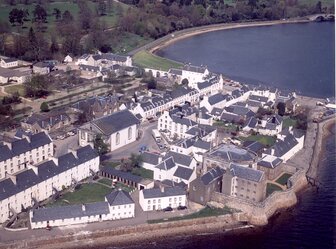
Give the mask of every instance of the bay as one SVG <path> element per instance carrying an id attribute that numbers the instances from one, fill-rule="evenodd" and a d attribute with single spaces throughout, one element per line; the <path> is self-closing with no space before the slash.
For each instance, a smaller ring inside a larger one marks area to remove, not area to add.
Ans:
<path id="1" fill-rule="evenodd" d="M 210 32 L 190 37 L 176 42 L 159 50 L 157 55 L 185 63 L 189 63 L 200 66 L 205 65 L 212 71 L 221 73 L 229 78 L 249 84 L 261 84 L 274 86 L 280 89 L 294 90 L 300 94 L 317 97 L 333 97 L 335 92 L 335 27 L 333 22 L 317 23 L 284 24 L 268 26 L 243 28 Z"/>

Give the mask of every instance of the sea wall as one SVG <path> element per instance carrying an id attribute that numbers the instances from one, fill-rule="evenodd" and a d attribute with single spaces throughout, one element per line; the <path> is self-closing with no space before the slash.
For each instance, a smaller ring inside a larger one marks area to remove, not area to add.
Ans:
<path id="1" fill-rule="evenodd" d="M 278 210 L 291 207 L 297 203 L 297 198 L 296 193 L 302 189 L 307 185 L 307 181 L 304 170 L 300 170 L 289 178 L 290 188 L 284 191 L 278 191 L 274 192 L 261 203 L 254 203 L 250 201 L 232 197 L 221 193 L 214 193 L 212 197 L 212 201 L 222 203 L 231 208 L 237 209 L 242 211 L 247 216 L 248 222 L 254 225 L 265 225 L 268 223 L 268 219 L 278 211 Z"/>
<path id="2" fill-rule="evenodd" d="M 102 247 L 105 245 L 110 245 L 134 244 L 139 241 L 162 238 L 168 238 L 171 236 L 179 236 L 190 235 L 198 233 L 205 233 L 224 231 L 238 229 L 242 224 L 238 221 L 241 213 L 234 213 L 220 216 L 176 221 L 153 224 L 145 224 L 134 226 L 122 227 L 115 229 L 105 230 L 72 235 L 68 235 L 45 238 L 41 238 L 29 239 L 5 245 L 0 245 L 0 249 L 8 248 L 12 249 L 29 248 L 37 248 L 41 249 L 46 248 L 50 249 L 59 248 L 85 248 L 94 245 Z"/>

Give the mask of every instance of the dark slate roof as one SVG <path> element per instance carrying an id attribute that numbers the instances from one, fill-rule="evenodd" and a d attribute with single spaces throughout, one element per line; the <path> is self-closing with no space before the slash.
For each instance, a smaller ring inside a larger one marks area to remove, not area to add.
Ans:
<path id="1" fill-rule="evenodd" d="M 92 216 L 104 214 L 109 214 L 109 208 L 107 202 L 97 202 L 83 205 L 76 205 L 62 206 L 45 208 L 41 208 L 33 210 L 33 214 L 32 221 L 35 222 L 48 221 L 65 219 L 69 219 L 79 217 Z"/>
<path id="2" fill-rule="evenodd" d="M 255 128 L 257 126 L 258 120 L 254 117 L 252 117 L 247 121 L 245 126 L 249 127 L 250 128 Z"/>
<path id="3" fill-rule="evenodd" d="M 229 161 L 250 161 L 255 159 L 256 155 L 255 155 L 251 152 L 243 148 L 230 144 L 223 144 L 218 147 L 209 153 L 209 156 L 213 156 L 221 158 L 222 160 Z"/>
<path id="4" fill-rule="evenodd" d="M 229 122 L 234 122 L 232 123 L 239 122 L 241 119 L 241 117 L 237 115 L 236 114 L 223 112 L 220 118 L 221 120 Z"/>
<path id="5" fill-rule="evenodd" d="M 186 184 L 182 181 L 178 183 L 171 180 L 166 179 L 162 181 L 161 180 L 161 184 L 162 184 L 168 187 L 173 187 L 177 186 L 183 189 L 186 189 L 187 188 L 187 184 Z"/>
<path id="6" fill-rule="evenodd" d="M 129 193 L 123 190 L 115 190 L 107 195 L 106 198 L 110 206 L 125 205 L 130 204 L 134 204 L 134 202 L 130 196 Z"/>
<path id="7" fill-rule="evenodd" d="M 0 157 L 0 162 L 7 160 L 13 157 L 12 151 L 9 149 L 7 145 L 0 145 L 0 152 L 1 150 Z"/>
<path id="8" fill-rule="evenodd" d="M 190 119 L 182 117 L 177 117 L 176 115 L 172 115 L 171 117 L 174 123 L 177 123 L 188 126 L 194 126 L 198 124 Z"/>
<path id="9" fill-rule="evenodd" d="M 209 96 L 208 101 L 210 104 L 210 105 L 214 105 L 221 102 L 226 100 L 226 99 L 225 95 L 221 94 L 222 93 L 219 93 Z"/>
<path id="10" fill-rule="evenodd" d="M 188 71 L 189 71 L 202 74 L 205 73 L 206 68 L 204 67 L 193 66 L 188 64 L 189 65 L 185 65 L 183 66 L 183 70 Z"/>
<path id="11" fill-rule="evenodd" d="M 209 142 L 204 141 L 200 139 L 198 139 L 194 144 L 193 146 L 199 148 L 207 150 L 210 150 L 211 146 L 211 143 Z"/>
<path id="12" fill-rule="evenodd" d="M 233 176 L 251 181 L 258 182 L 260 182 L 262 179 L 263 173 L 264 175 L 263 171 L 257 170 L 239 165 L 235 164 L 231 164 L 230 167 L 230 171 Z"/>
<path id="13" fill-rule="evenodd" d="M 277 157 L 281 157 L 287 153 L 289 151 L 295 146 L 299 143 L 297 141 L 296 139 L 292 134 L 288 134 L 283 140 L 278 139 L 274 145 L 265 152 L 267 154 L 273 155 Z M 274 153 L 272 153 L 272 150 L 274 150 Z"/>
<path id="14" fill-rule="evenodd" d="M 141 158 L 143 163 L 148 163 L 153 165 L 157 165 L 159 162 L 160 155 L 148 152 L 145 152 L 141 154 Z"/>
<path id="15" fill-rule="evenodd" d="M 266 103 L 268 100 L 268 98 L 263 96 L 254 95 L 250 95 L 249 98 L 251 100 L 255 101 L 262 102 Z"/>
<path id="16" fill-rule="evenodd" d="M 244 147 L 254 152 L 255 153 L 257 153 L 264 149 L 266 147 L 263 144 L 257 141 L 245 141 L 243 144 Z"/>
<path id="17" fill-rule="evenodd" d="M 223 110 L 223 109 L 215 107 L 215 109 L 214 107 L 211 113 L 212 115 L 216 116 L 220 116 L 222 114 Z"/>
<path id="18" fill-rule="evenodd" d="M 112 114 L 92 121 L 91 123 L 93 124 L 106 135 L 110 135 L 114 133 L 129 127 L 136 124 L 139 124 L 140 122 L 131 112 L 127 110 L 123 110 Z"/>
<path id="19" fill-rule="evenodd" d="M 181 188 L 176 186 L 177 187 L 169 187 L 163 188 L 163 192 L 160 188 L 146 189 L 142 190 L 145 199 L 154 198 L 166 197 L 175 196 L 185 195 L 186 193 L 186 191 L 185 190 Z"/>
<path id="20" fill-rule="evenodd" d="M 189 168 L 181 167 L 179 166 L 176 170 L 174 174 L 175 177 L 177 177 L 181 178 L 185 180 L 189 180 L 193 172 L 193 170 Z"/>
<path id="21" fill-rule="evenodd" d="M 213 84 L 211 82 L 207 81 L 203 82 L 197 83 L 198 90 L 199 88 L 201 90 L 211 86 Z"/>
<path id="22" fill-rule="evenodd" d="M 156 168 L 163 170 L 169 170 L 175 167 L 176 165 L 174 161 L 173 157 L 165 157 L 165 158 L 161 163 L 156 166 Z"/>
<path id="23" fill-rule="evenodd" d="M 217 166 L 217 167 L 214 168 L 210 170 L 202 176 L 201 177 L 201 181 L 202 181 L 204 185 L 208 185 L 219 178 L 222 177 L 225 172 L 226 171 L 222 168 Z"/>
<path id="24" fill-rule="evenodd" d="M 271 168 L 273 169 L 280 165 L 283 161 L 283 160 L 277 157 L 275 157 L 273 161 L 265 160 L 265 156 L 262 160 L 257 163 L 258 166 L 266 167 L 267 168 Z"/>
<path id="25" fill-rule="evenodd" d="M 102 168 L 101 171 L 102 172 L 115 176 L 119 177 L 123 179 L 131 181 L 136 183 L 140 183 L 143 179 L 142 177 L 135 175 L 131 174 L 131 173 L 118 170 L 115 169 L 108 166 L 106 166 Z"/>
<path id="26" fill-rule="evenodd" d="M 193 157 L 175 152 L 171 151 L 169 151 L 165 156 L 165 158 L 169 158 L 171 157 L 173 158 L 175 163 L 180 165 L 189 166 L 190 166 L 191 163 L 193 159 Z"/>
<path id="27" fill-rule="evenodd" d="M 223 109 L 227 112 L 230 113 L 231 113 L 242 116 L 247 116 L 248 114 L 251 115 L 252 116 L 254 114 L 252 111 L 252 115 L 251 114 L 251 110 L 246 107 L 237 105 L 233 105 L 229 106 Z"/>
<path id="28" fill-rule="evenodd" d="M 5 63 L 9 63 L 17 61 L 19 61 L 15 58 L 2 58 L 2 59 Z"/>
<path id="29" fill-rule="evenodd" d="M 127 60 L 127 56 L 124 56 L 111 53 L 105 53 L 101 54 L 96 54 L 91 57 L 95 60 L 108 60 L 112 61 L 125 62 Z"/>

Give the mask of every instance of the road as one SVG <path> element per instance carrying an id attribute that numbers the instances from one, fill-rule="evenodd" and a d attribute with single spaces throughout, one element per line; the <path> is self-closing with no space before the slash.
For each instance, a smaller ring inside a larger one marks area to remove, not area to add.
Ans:
<path id="1" fill-rule="evenodd" d="M 114 151 L 104 155 L 103 159 L 106 160 L 110 160 L 117 161 L 123 158 L 127 158 L 133 153 L 139 153 L 139 149 L 144 145 L 150 150 L 148 151 L 159 151 L 159 148 L 154 139 L 152 135 L 151 131 L 157 127 L 157 120 L 156 122 L 150 123 L 146 122 L 141 124 L 139 130 L 141 134 L 142 134 L 140 139 L 134 142 Z"/>

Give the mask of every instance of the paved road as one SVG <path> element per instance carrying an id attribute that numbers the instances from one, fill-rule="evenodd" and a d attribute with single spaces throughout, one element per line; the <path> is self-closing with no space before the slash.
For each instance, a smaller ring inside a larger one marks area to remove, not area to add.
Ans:
<path id="1" fill-rule="evenodd" d="M 150 150 L 148 151 L 159 151 L 159 148 L 154 139 L 152 136 L 152 130 L 156 128 L 157 126 L 157 122 L 152 122 L 154 123 L 145 123 L 140 125 L 140 129 L 139 129 L 142 134 L 141 138 L 138 140 L 132 143 L 114 151 L 109 153 L 104 156 L 104 160 L 119 160 L 123 158 L 127 158 L 133 153 L 139 153 L 139 149 L 144 145 Z"/>

